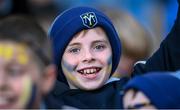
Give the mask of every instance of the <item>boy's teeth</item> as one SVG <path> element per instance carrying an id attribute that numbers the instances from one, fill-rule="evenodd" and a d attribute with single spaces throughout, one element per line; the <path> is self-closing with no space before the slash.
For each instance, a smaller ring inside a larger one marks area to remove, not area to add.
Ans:
<path id="1" fill-rule="evenodd" d="M 81 70 L 80 73 L 83 73 L 83 70 Z"/>
<path id="2" fill-rule="evenodd" d="M 93 74 L 101 70 L 99 69 L 101 68 L 91 68 L 89 69 L 85 69 L 79 70 L 79 73 L 84 74 Z"/>
<path id="3" fill-rule="evenodd" d="M 82 72 L 85 74 L 91 74 L 96 72 L 96 69 L 87 69 Z"/>
<path id="4" fill-rule="evenodd" d="M 84 74 L 88 73 L 87 72 L 87 70 L 84 70 Z"/>
<path id="5" fill-rule="evenodd" d="M 93 73 L 95 69 L 90 69 L 91 73 Z"/>
<path id="6" fill-rule="evenodd" d="M 90 73 L 90 69 L 87 69 L 87 73 L 89 74 Z"/>

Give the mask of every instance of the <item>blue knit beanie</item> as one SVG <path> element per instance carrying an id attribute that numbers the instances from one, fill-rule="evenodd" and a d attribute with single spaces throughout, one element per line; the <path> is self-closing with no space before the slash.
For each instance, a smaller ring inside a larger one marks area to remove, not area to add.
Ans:
<path id="1" fill-rule="evenodd" d="M 91 29 L 99 26 L 103 28 L 105 31 L 107 35 L 111 45 L 112 49 L 112 55 L 113 53 L 112 60 L 112 70 L 111 74 L 115 71 L 118 65 L 121 53 L 121 44 L 117 33 L 112 23 L 108 17 L 106 15 L 99 11 L 95 9 L 88 7 L 78 7 L 67 10 L 58 16 L 56 18 L 52 24 L 50 29 L 49 30 L 49 36 L 52 42 L 53 54 L 54 63 L 58 66 L 58 71 L 59 73 L 62 72 L 62 67 L 61 69 L 60 63 L 62 59 L 63 54 L 68 44 L 72 39 L 74 35 L 82 30 L 87 29 Z"/>
<path id="2" fill-rule="evenodd" d="M 149 73 L 145 75 L 141 76 L 138 76 L 131 80 L 129 81 L 125 87 L 125 91 L 127 91 L 129 89 L 135 89 L 142 92 L 149 98 L 151 102 L 156 108 L 161 109 L 175 109 L 180 108 L 180 79 L 177 77 L 176 77 L 175 73 L 161 73 L 156 72 L 152 73 Z M 180 76 L 180 71 L 179 74 L 178 72 L 179 76 Z"/>

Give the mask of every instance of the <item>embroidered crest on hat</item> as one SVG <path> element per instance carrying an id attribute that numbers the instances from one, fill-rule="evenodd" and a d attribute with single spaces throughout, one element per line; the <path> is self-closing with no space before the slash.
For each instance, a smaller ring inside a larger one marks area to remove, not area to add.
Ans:
<path id="1" fill-rule="evenodd" d="M 87 28 L 92 28 L 96 25 L 98 21 L 97 22 L 97 18 L 94 12 L 89 12 L 85 13 L 81 15 L 80 16 L 82 20 L 84 26 L 89 27 Z"/>

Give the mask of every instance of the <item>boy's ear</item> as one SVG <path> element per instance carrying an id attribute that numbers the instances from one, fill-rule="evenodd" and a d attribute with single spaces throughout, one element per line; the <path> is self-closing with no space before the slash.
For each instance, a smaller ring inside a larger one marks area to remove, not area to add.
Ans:
<path id="1" fill-rule="evenodd" d="M 53 87 L 55 83 L 56 77 L 56 66 L 52 64 L 48 66 L 47 66 L 44 72 L 45 72 L 43 76 L 42 82 L 43 81 L 41 84 L 42 84 L 41 87 L 42 90 L 41 90 L 44 96 L 45 95 L 49 93 L 47 92 L 50 92 Z"/>

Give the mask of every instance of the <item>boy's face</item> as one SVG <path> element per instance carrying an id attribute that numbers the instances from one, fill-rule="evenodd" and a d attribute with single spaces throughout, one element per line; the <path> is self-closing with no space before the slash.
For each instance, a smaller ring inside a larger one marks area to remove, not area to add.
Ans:
<path id="1" fill-rule="evenodd" d="M 42 82 L 44 78 L 39 68 L 32 57 L 30 53 L 29 49 L 28 49 L 22 45 L 19 45 L 15 43 L 9 42 L 0 42 L 0 109 L 4 109 L 8 108 L 9 109 L 22 108 L 26 108 L 30 104 L 31 108 L 36 106 L 40 103 L 40 100 L 43 92 L 44 93 L 48 91 L 43 91 L 43 88 L 40 86 L 44 86 L 41 84 L 47 82 Z M 37 105 L 34 105 L 35 102 Z"/>
<path id="2" fill-rule="evenodd" d="M 111 72 L 112 64 L 112 52 L 111 47 L 106 34 L 104 30 L 100 27 L 96 27 L 96 28 L 83 31 L 80 32 L 74 36 L 74 37 L 68 45 L 64 53 L 61 64 L 64 73 L 67 79 L 71 89 L 79 88 L 87 90 L 93 90 L 98 88 L 104 85 L 105 83 L 109 78 Z"/>

